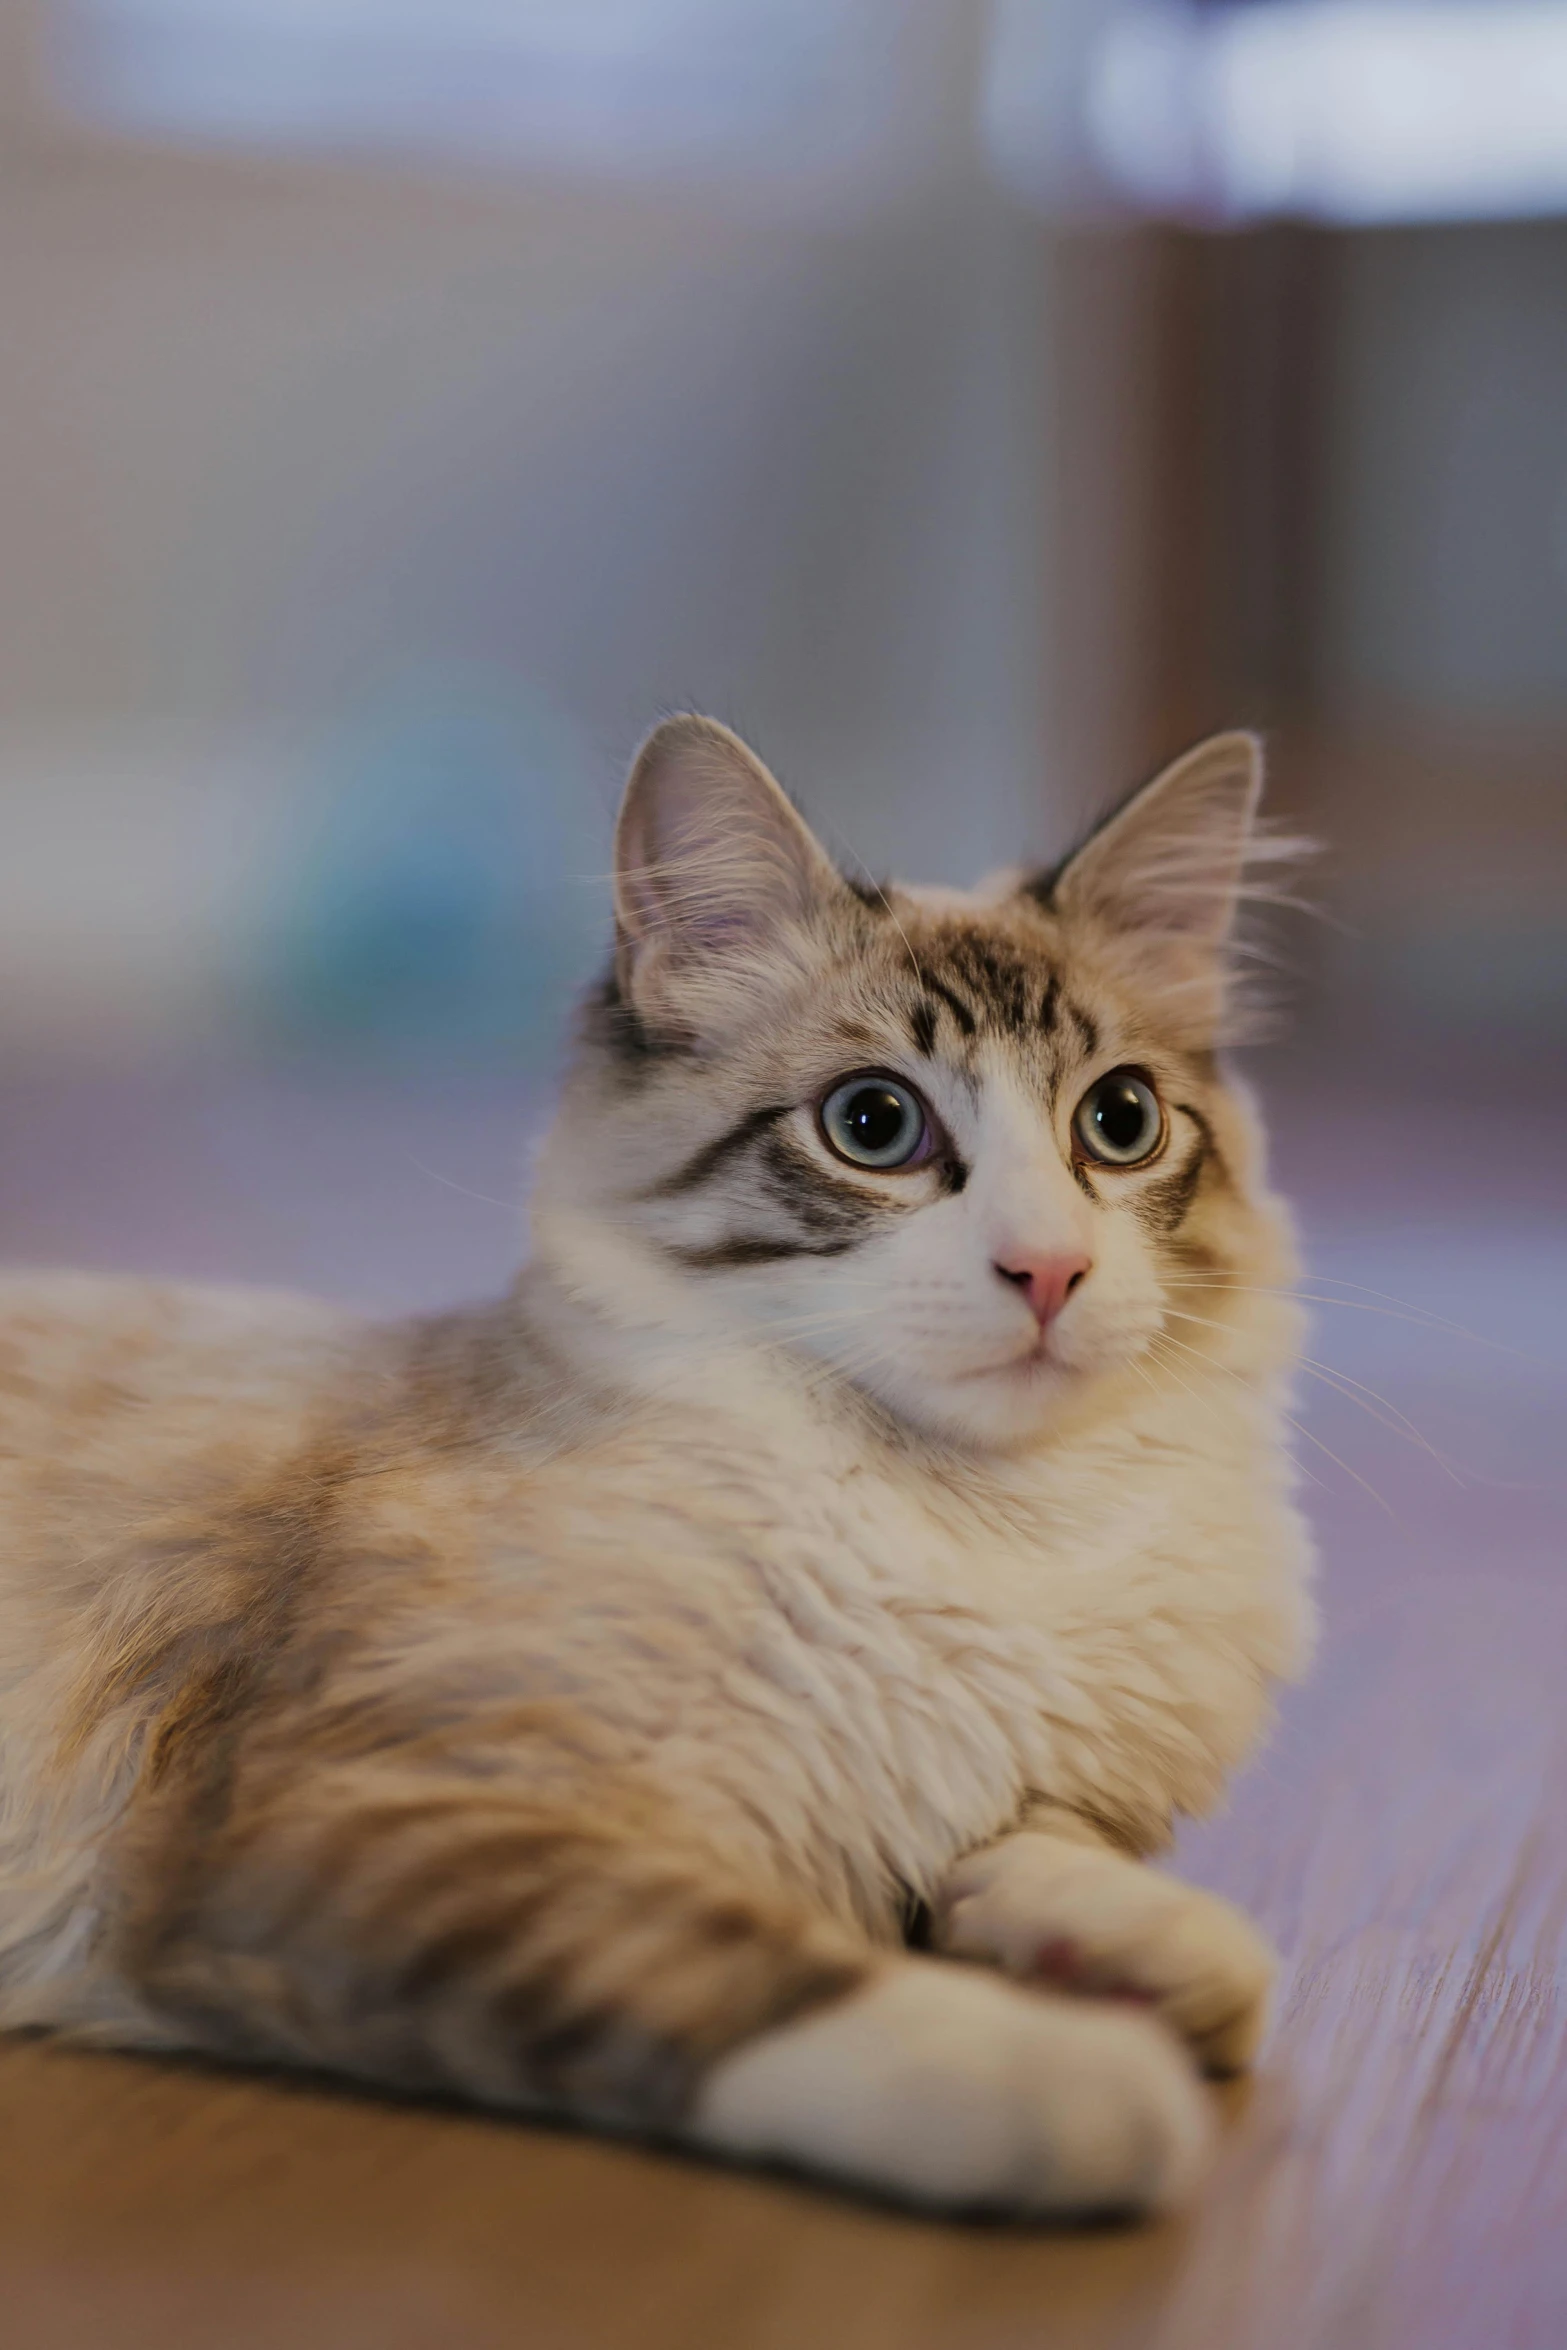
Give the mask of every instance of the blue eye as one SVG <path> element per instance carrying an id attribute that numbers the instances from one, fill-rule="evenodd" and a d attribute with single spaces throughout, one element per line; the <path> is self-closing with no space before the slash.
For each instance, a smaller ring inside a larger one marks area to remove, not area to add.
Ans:
<path id="1" fill-rule="evenodd" d="M 871 1169 L 888 1170 L 904 1167 L 923 1155 L 928 1141 L 928 1124 L 924 1105 L 911 1088 L 888 1075 L 859 1075 L 842 1082 L 822 1101 L 820 1124 L 828 1144 L 844 1161 Z"/>
<path id="2" fill-rule="evenodd" d="M 1074 1125 L 1078 1140 L 1088 1155 L 1105 1164 L 1132 1167 L 1154 1156 L 1164 1138 L 1164 1119 L 1159 1100 L 1149 1083 L 1133 1072 L 1122 1068 L 1099 1080 L 1085 1095 L 1075 1114 Z"/>

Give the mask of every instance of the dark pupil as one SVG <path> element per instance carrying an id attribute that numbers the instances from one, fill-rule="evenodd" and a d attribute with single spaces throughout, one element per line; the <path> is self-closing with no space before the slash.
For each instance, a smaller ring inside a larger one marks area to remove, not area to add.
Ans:
<path id="1" fill-rule="evenodd" d="M 847 1133 L 861 1149 L 873 1154 L 889 1149 L 902 1137 L 906 1122 L 906 1105 L 901 1096 L 886 1088 L 869 1086 L 854 1093 L 844 1108 L 844 1122 Z"/>
<path id="2" fill-rule="evenodd" d="M 1097 1094 L 1093 1115 L 1095 1127 L 1114 1150 L 1128 1151 L 1136 1147 L 1145 1137 L 1147 1121 L 1147 1106 L 1141 1095 L 1130 1083 L 1124 1081 L 1105 1085 Z"/>

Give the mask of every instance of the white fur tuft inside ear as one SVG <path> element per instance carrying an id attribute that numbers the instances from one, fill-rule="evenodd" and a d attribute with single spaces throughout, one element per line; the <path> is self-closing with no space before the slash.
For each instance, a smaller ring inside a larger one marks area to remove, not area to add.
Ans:
<path id="1" fill-rule="evenodd" d="M 1106 941 L 1137 984 L 1156 993 L 1161 1015 L 1195 1045 L 1241 1042 L 1265 1030 L 1269 1011 L 1253 986 L 1241 986 L 1239 964 L 1260 959 L 1255 941 L 1235 939 L 1237 916 L 1251 903 L 1300 905 L 1267 869 L 1292 867 L 1315 852 L 1310 842 L 1271 834 L 1256 818 L 1262 783 L 1262 747 L 1253 735 L 1237 731 L 1213 737 L 1173 763 L 1103 823 L 1053 876 L 1024 885 L 1070 926 L 1080 924 Z"/>
<path id="2" fill-rule="evenodd" d="M 1262 750 L 1255 735 L 1235 731 L 1212 737 L 1167 767 L 1096 831 L 1056 877 L 1052 901 L 1063 916 L 1086 915 L 1116 930 L 1217 947 L 1231 931 L 1240 899 L 1242 876 L 1262 785 Z"/>

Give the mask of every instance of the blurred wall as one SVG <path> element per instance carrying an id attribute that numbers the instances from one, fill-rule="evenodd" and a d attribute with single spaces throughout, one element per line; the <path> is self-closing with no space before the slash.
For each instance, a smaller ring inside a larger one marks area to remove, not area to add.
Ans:
<path id="1" fill-rule="evenodd" d="M 1524 1056 L 1567 1044 L 1567 224 L 1546 220 L 1371 234 L 1341 241 L 1324 386 L 1320 568 L 1308 785 L 1335 853 L 1338 902 L 1348 926 L 1330 960 L 1346 1002 L 1370 1008 L 1372 1026 L 1424 1030 L 1457 1051 Z"/>
<path id="2" fill-rule="evenodd" d="M 698 703 L 750 730 L 847 855 L 955 879 L 1045 842 L 1045 232 L 984 183 L 969 138 L 975 56 L 960 11 L 933 7 L 899 170 L 870 187 L 793 203 L 732 187 L 604 186 L 584 177 L 161 149 L 68 119 L 34 50 L 0 127 L 0 783 L 9 848 L 0 865 L 0 1033 L 58 1040 L 304 1023 L 378 1000 L 374 955 L 439 864 L 439 923 L 549 933 L 539 957 L 481 958 L 433 1022 L 447 1043 L 489 1035 L 475 998 L 498 983 L 558 988 L 601 933 L 607 825 L 625 755 L 659 709 Z M 496 811 L 508 759 L 517 765 L 514 821 Z M 325 939 L 342 908 L 350 946 Z"/>
<path id="3" fill-rule="evenodd" d="M 1282 941 L 1297 1023 L 1336 1053 L 1558 1061 L 1567 1033 L 1567 311 L 1567 226 L 1550 220 L 1339 232 L 1287 223 L 1223 234 L 1162 227 L 1137 233 L 1118 268 L 1132 288 L 1120 375 L 1138 388 L 1122 430 L 1134 460 L 1121 482 L 1123 600 L 1135 603 L 1124 671 L 1147 769 L 1211 726 L 1260 726 L 1270 742 L 1273 808 L 1325 846 L 1307 890 L 1328 920 L 1291 928 Z"/>
<path id="4" fill-rule="evenodd" d="M 1364 234 L 1345 241 L 1330 418 L 1332 490 L 1321 667 L 1322 690 L 1337 706 L 1375 704 L 1469 717 L 1567 721 L 1567 223 L 1543 222 Z"/>
<path id="5" fill-rule="evenodd" d="M 473 1054 L 548 1061 L 568 990 L 602 948 L 608 825 L 626 756 L 660 709 L 702 704 L 751 732 L 846 858 L 952 880 L 1066 840 L 1115 793 L 1210 726 L 1257 723 L 1271 736 L 1279 808 L 1325 838 L 1328 927 L 1290 942 L 1307 1017 L 1325 1036 L 1560 1040 L 1567 1000 L 1567 236 L 1561 222 L 1342 231 L 1283 225 L 1215 235 L 1068 212 L 984 149 L 1021 9 L 896 0 L 752 11 L 820 64 L 844 32 L 831 168 L 798 167 L 787 122 L 766 165 L 613 169 L 449 141 L 439 153 L 180 133 L 79 102 L 91 28 L 178 19 L 165 0 L 0 0 L 0 1050 Z M 1071 117 L 1068 61 L 1107 11 L 1052 3 L 1040 16 L 1057 112 L 1012 123 L 1044 153 Z"/>

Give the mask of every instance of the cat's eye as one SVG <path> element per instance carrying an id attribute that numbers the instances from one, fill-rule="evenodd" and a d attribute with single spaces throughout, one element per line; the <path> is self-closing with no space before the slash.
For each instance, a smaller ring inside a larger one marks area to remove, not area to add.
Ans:
<path id="1" fill-rule="evenodd" d="M 823 1135 L 834 1152 L 849 1163 L 871 1169 L 890 1170 L 910 1166 L 928 1155 L 930 1144 L 929 1122 L 921 1098 L 902 1081 L 881 1073 L 859 1074 L 841 1082 L 823 1099 L 819 1115 Z"/>
<path id="2" fill-rule="evenodd" d="M 1158 1151 L 1165 1134 L 1164 1116 L 1156 1093 L 1148 1082 L 1133 1070 L 1119 1069 L 1098 1080 L 1080 1102 L 1073 1121 L 1077 1139 L 1088 1156 L 1108 1165 L 1127 1167 L 1144 1162 Z"/>

